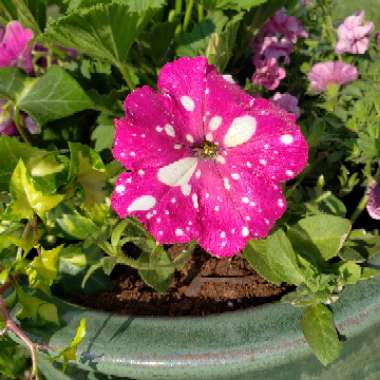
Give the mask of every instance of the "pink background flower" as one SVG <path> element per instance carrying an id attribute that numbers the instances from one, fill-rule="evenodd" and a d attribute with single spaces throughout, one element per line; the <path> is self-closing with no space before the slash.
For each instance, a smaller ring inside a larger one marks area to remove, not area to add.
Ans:
<path id="1" fill-rule="evenodd" d="M 365 12 L 361 11 L 346 18 L 342 24 L 337 28 L 338 40 L 336 46 L 336 51 L 339 55 L 346 52 L 354 54 L 363 54 L 367 51 L 369 43 L 369 36 L 373 29 L 375 25 L 371 22 L 364 22 Z"/>
<path id="2" fill-rule="evenodd" d="M 339 61 L 325 61 L 327 62 L 318 63 L 314 65 L 308 75 L 308 78 L 311 84 L 311 88 L 313 92 L 324 92 L 327 88 L 327 86 L 332 84 L 341 85 L 354 81 L 358 78 L 358 72 L 355 66 Z"/>
<path id="3" fill-rule="evenodd" d="M 31 48 L 30 50 L 29 43 L 33 38 L 33 34 L 32 30 L 25 28 L 17 21 L 10 21 L 0 35 L 0 67 L 16 66 L 22 68 L 29 73 L 33 71 Z"/>
<path id="4" fill-rule="evenodd" d="M 284 93 L 276 92 L 272 98 L 272 102 L 286 111 L 292 113 L 298 118 L 300 114 L 300 110 L 298 106 L 298 101 L 297 97 L 293 96 L 292 95 L 288 93 Z"/>
<path id="5" fill-rule="evenodd" d="M 373 219 L 380 220 L 380 184 L 373 181 L 370 185 L 368 190 L 368 202 L 366 208 L 369 214 Z"/>
<path id="6" fill-rule="evenodd" d="M 285 69 L 277 65 L 277 60 L 273 58 L 266 60 L 262 61 L 262 63 L 257 63 L 256 70 L 252 77 L 252 82 L 257 85 L 261 85 L 267 89 L 272 90 L 276 89 L 279 85 L 281 80 L 285 78 L 286 74 Z"/>
<path id="7" fill-rule="evenodd" d="M 307 161 L 307 144 L 292 116 L 264 99 L 254 99 L 241 90 L 239 86 L 224 79 L 204 57 L 189 58 L 185 57 L 163 66 L 159 76 L 157 92 L 147 86 L 135 90 L 125 100 L 125 117 L 116 121 L 116 130 L 113 154 L 129 171 L 122 173 L 117 179 L 111 205 L 121 218 L 133 216 L 140 220 L 159 243 L 182 243 L 196 240 L 206 250 L 216 256 L 226 256 L 238 253 L 252 237 L 258 239 L 267 236 L 276 221 L 286 210 L 286 202 L 282 194 L 281 183 L 293 178 L 302 171 Z"/>

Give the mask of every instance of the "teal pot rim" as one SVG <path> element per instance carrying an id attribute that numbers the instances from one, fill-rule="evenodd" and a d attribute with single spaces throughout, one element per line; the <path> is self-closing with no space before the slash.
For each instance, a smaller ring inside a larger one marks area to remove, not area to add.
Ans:
<path id="1" fill-rule="evenodd" d="M 137 379 L 243 379 L 246 374 L 256 374 L 263 373 L 270 368 L 280 368 L 290 362 L 307 361 L 315 373 L 324 369 L 312 354 L 303 336 L 300 324 L 302 311 L 282 302 L 277 302 L 243 310 L 202 317 L 138 317 L 115 314 L 88 309 L 68 303 L 53 297 L 58 307 L 60 316 L 66 325 L 59 328 L 25 329 L 29 334 L 40 343 L 47 344 L 52 350 L 57 351 L 65 347 L 72 338 L 81 318 L 85 318 L 87 322 L 87 333 L 83 343 L 79 346 L 77 365 L 81 368 L 119 377 Z M 339 331 L 345 339 L 349 342 L 375 326 L 380 330 L 380 280 L 377 278 L 345 288 L 339 301 L 332 306 Z M 299 377 L 288 377 L 293 380 Z M 247 377 L 258 379 L 263 377 Z"/>

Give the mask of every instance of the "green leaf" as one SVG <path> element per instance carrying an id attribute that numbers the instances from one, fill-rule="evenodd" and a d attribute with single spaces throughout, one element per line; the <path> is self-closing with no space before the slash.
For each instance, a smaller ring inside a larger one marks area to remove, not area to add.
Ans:
<path id="1" fill-rule="evenodd" d="M 191 56 L 204 55 L 206 51 L 210 37 L 215 33 L 221 32 L 228 19 L 221 11 L 215 11 L 210 16 L 194 26 L 193 30 L 190 32 L 182 34 L 178 40 L 176 49 L 177 55 L 182 56 Z"/>
<path id="2" fill-rule="evenodd" d="M 32 176 L 39 177 L 59 173 L 65 168 L 61 163 L 57 161 L 53 154 L 45 150 L 35 148 L 27 144 L 21 142 L 16 138 L 3 135 L 4 136 L 0 136 L 0 191 L 5 191 L 9 190 L 9 184 L 12 174 L 21 158 L 29 170 Z"/>
<path id="3" fill-rule="evenodd" d="M 263 4 L 267 2 L 267 0 L 216 0 L 217 8 L 228 10 L 234 10 L 238 11 L 242 10 L 246 10 L 246 11 Z"/>
<path id="4" fill-rule="evenodd" d="M 69 173 L 70 180 L 75 181 L 80 184 L 82 191 L 83 189 L 85 206 L 90 207 L 96 203 L 100 203 L 104 201 L 105 195 L 104 189 L 107 177 L 105 167 L 98 153 L 87 146 L 79 143 L 69 143 L 70 153 L 71 151 L 70 175 Z"/>
<path id="5" fill-rule="evenodd" d="M 355 284 L 361 279 L 362 269 L 359 265 L 354 262 L 350 261 L 346 262 L 344 262 L 340 263 L 339 268 L 339 273 L 340 273 L 345 284 Z"/>
<path id="6" fill-rule="evenodd" d="M 45 75 L 34 82 L 32 86 L 17 99 L 17 106 L 22 110 L 29 114 L 35 121 L 42 125 L 50 121 L 56 120 L 93 107 L 93 103 L 75 79 L 62 68 L 56 65 L 49 68 Z"/>
<path id="7" fill-rule="evenodd" d="M 21 346 L 17 344 L 10 339 L 6 337 L 0 337 L 0 373 L 6 377 L 1 379 L 22 379 L 23 373 L 27 367 L 28 363 L 26 350 Z"/>
<path id="8" fill-rule="evenodd" d="M 273 283 L 279 284 L 283 282 L 298 285 L 304 282 L 305 280 L 302 270 L 297 260 L 296 255 L 288 239 L 282 230 L 278 230 L 264 240 L 251 240 L 248 244 L 243 254 L 255 271 L 256 271 L 267 280 Z"/>
<path id="9" fill-rule="evenodd" d="M 302 322 L 302 326 L 305 338 L 313 351 L 324 366 L 336 360 L 340 356 L 342 348 L 342 344 L 339 340 L 335 326 L 332 312 L 323 304 L 318 304 L 307 307 L 303 315 Z"/>
<path id="10" fill-rule="evenodd" d="M 33 247 L 33 240 L 31 236 L 27 238 L 23 238 L 23 234 L 24 226 L 18 223 L 13 223 L 6 228 L 0 228 L 0 252 L 5 249 L 12 245 L 23 248 L 24 252 L 29 252 Z"/>
<path id="11" fill-rule="evenodd" d="M 24 319 L 30 319 L 35 322 L 52 323 L 59 325 L 59 321 L 58 312 L 56 306 L 32 295 L 25 292 L 19 287 L 17 287 L 17 293 L 18 301 L 21 306 L 21 308 L 16 317 L 21 320 Z"/>
<path id="12" fill-rule="evenodd" d="M 80 52 L 101 60 L 105 60 L 118 66 L 125 64 L 131 47 L 133 43 L 146 23 L 150 21 L 156 11 L 163 5 L 163 1 L 144 1 L 108 2 L 98 2 L 90 8 L 81 9 L 77 9 L 72 13 L 66 16 L 60 18 L 48 25 L 45 35 L 45 41 L 49 41 L 63 46 L 77 49 Z"/>
<path id="13" fill-rule="evenodd" d="M 113 121 L 113 116 L 102 113 L 99 116 L 97 120 L 97 126 L 92 133 L 91 138 L 95 143 L 95 149 L 98 153 L 106 149 L 111 150 L 114 142 L 114 133 L 115 129 Z"/>
<path id="14" fill-rule="evenodd" d="M 151 266 L 153 270 L 139 270 L 139 274 L 144 282 L 159 292 L 162 293 L 166 292 L 170 286 L 171 278 L 174 272 L 174 267 L 169 267 L 159 268 L 158 265 L 170 265 L 172 262 L 169 255 L 162 246 L 158 246 L 151 252 L 143 252 L 140 256 L 138 261 L 142 264 L 147 264 Z"/>
<path id="15" fill-rule="evenodd" d="M 66 368 L 68 363 L 71 361 L 76 361 L 77 359 L 77 351 L 79 346 L 82 342 L 86 334 L 86 319 L 82 318 L 76 331 L 76 333 L 69 345 L 54 357 L 53 360 L 57 360 L 61 358 L 63 359 L 64 363 L 64 368 Z"/>
<path id="16" fill-rule="evenodd" d="M 72 214 L 62 213 L 60 217 L 56 221 L 62 230 L 73 237 L 77 239 L 84 240 L 90 236 L 94 235 L 98 232 L 98 228 L 95 223 L 92 222 L 92 220 L 83 216 L 78 213 Z"/>
<path id="17" fill-rule="evenodd" d="M 325 214 L 320 214 L 302 219 L 288 230 L 288 235 L 295 250 L 303 254 L 307 257 L 320 257 L 327 260 L 337 255 L 344 243 L 351 229 L 351 224 L 349 220 L 336 216 Z"/>
<path id="18" fill-rule="evenodd" d="M 50 250 L 46 250 L 42 248 L 39 255 L 37 255 L 29 265 L 26 270 L 29 282 L 29 286 L 32 288 L 37 288 L 49 294 L 49 289 L 55 280 L 57 276 L 58 270 L 58 261 L 59 255 L 64 245 L 60 245 Z"/>
<path id="19" fill-rule="evenodd" d="M 23 89 L 24 89 L 27 78 L 26 74 L 21 70 L 17 68 L 13 67 L 9 67 L 5 68 L 0 68 L 0 95 L 6 96 L 8 98 L 12 100 L 16 100 L 17 96 L 22 93 Z"/>
<path id="20" fill-rule="evenodd" d="M 10 205 L 10 213 L 14 216 L 20 219 L 30 219 L 34 216 L 34 212 L 43 219 L 46 212 L 55 207 L 64 199 L 64 195 L 56 195 L 46 194 L 42 191 L 37 189 L 34 184 L 32 179 L 27 170 L 21 158 L 12 175 L 10 185 L 10 190 L 12 197 L 12 201 Z"/>

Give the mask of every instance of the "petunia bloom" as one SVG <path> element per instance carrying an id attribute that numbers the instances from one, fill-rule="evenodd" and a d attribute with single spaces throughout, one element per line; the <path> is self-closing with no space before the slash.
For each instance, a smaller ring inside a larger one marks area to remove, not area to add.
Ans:
<path id="1" fill-rule="evenodd" d="M 272 98 L 271 97 L 272 102 L 286 111 L 292 113 L 298 118 L 300 114 L 300 110 L 298 106 L 298 98 L 288 93 L 284 93 L 276 92 Z"/>
<path id="2" fill-rule="evenodd" d="M 346 18 L 342 24 L 337 28 L 338 40 L 336 46 L 336 53 L 341 54 L 346 52 L 354 54 L 363 54 L 367 51 L 369 43 L 369 36 L 374 28 L 374 24 L 371 22 L 364 22 L 365 12 L 361 11 Z"/>
<path id="3" fill-rule="evenodd" d="M 127 170 L 118 177 L 112 199 L 112 206 L 121 218 L 133 216 L 142 222 L 159 243 L 183 243 L 195 240 L 207 251 L 216 256 L 230 256 L 238 253 L 251 238 L 259 239 L 267 236 L 277 219 L 281 217 L 287 207 L 280 184 L 295 177 L 306 165 L 308 148 L 305 140 L 294 120 L 294 116 L 285 112 L 265 99 L 253 98 L 219 74 L 214 66 L 208 65 L 206 57 L 184 57 L 164 66 L 159 75 L 157 92 L 147 86 L 134 90 L 125 100 L 125 117 L 116 121 L 115 142 L 113 150 L 114 157 L 121 162 Z"/>
<path id="4" fill-rule="evenodd" d="M 378 49 L 380 49 L 380 32 L 376 33 L 376 44 Z"/>
<path id="5" fill-rule="evenodd" d="M 318 63 L 313 66 L 308 74 L 308 78 L 311 84 L 312 91 L 317 93 L 326 91 L 328 85 L 343 85 L 351 82 L 357 80 L 358 76 L 358 72 L 355 66 L 339 61 L 325 61 L 327 62 Z"/>
<path id="6" fill-rule="evenodd" d="M 252 82 L 257 85 L 261 85 L 269 90 L 275 90 L 280 84 L 281 80 L 285 78 L 286 74 L 286 70 L 278 65 L 277 60 L 273 58 L 265 60 L 260 63 L 256 62 L 256 70 L 252 77 Z"/>
<path id="7" fill-rule="evenodd" d="M 30 50 L 29 44 L 33 37 L 33 31 L 24 27 L 17 21 L 12 21 L 7 24 L 5 28 L 2 28 L 0 35 L 0 67 L 16 66 L 22 68 L 29 73 L 33 71 L 31 48 Z"/>
<path id="8" fill-rule="evenodd" d="M 368 213 L 373 219 L 380 220 L 380 184 L 375 181 L 374 181 L 369 185 L 368 192 L 368 200 L 366 208 Z"/>

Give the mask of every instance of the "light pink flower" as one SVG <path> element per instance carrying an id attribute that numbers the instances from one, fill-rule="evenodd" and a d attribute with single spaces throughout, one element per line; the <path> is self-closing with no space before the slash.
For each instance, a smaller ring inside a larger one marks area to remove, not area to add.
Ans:
<path id="1" fill-rule="evenodd" d="M 12 114 L 9 112 L 5 112 L 4 107 L 6 103 L 6 101 L 2 99 L 0 99 L 0 135 L 4 134 L 7 135 L 13 135 L 17 134 L 17 130 L 15 125 L 12 119 Z"/>
<path id="2" fill-rule="evenodd" d="M 286 70 L 278 65 L 276 59 L 272 58 L 260 62 L 256 62 L 256 68 L 255 72 L 252 77 L 252 82 L 257 85 L 261 85 L 267 89 L 272 90 L 276 89 L 279 85 L 282 79 L 284 79 L 286 75 Z"/>
<path id="3" fill-rule="evenodd" d="M 338 40 L 336 46 L 336 53 L 341 54 L 346 52 L 354 54 L 363 54 L 367 51 L 369 43 L 369 36 L 373 29 L 375 25 L 371 22 L 364 22 L 365 12 L 361 11 L 346 18 L 342 24 L 337 28 Z"/>
<path id="4" fill-rule="evenodd" d="M 308 75 L 308 78 L 311 84 L 311 88 L 313 92 L 322 92 L 326 90 L 328 85 L 333 84 L 339 85 L 343 85 L 351 82 L 357 80 L 358 76 L 358 72 L 355 66 L 339 61 L 325 61 L 327 62 L 318 63 L 314 65 Z"/>
<path id="5" fill-rule="evenodd" d="M 298 118 L 300 114 L 300 110 L 298 106 L 298 98 L 288 93 L 284 93 L 276 92 L 272 98 L 272 102 L 286 111 L 292 113 Z"/>
<path id="6" fill-rule="evenodd" d="M 368 213 L 373 219 L 380 220 L 380 184 L 375 181 L 374 181 L 369 185 L 368 192 L 368 202 L 366 208 Z"/>
<path id="7" fill-rule="evenodd" d="M 224 79 L 204 57 L 189 58 L 185 57 L 163 66 L 159 76 L 157 92 L 147 86 L 135 90 L 125 100 L 125 118 L 116 120 L 116 130 L 113 154 L 129 171 L 123 173 L 118 177 L 112 199 L 112 206 L 121 218 L 132 216 L 138 218 L 159 243 L 183 243 L 195 240 L 206 250 L 216 256 L 227 256 L 237 254 L 251 238 L 259 239 L 267 236 L 276 221 L 284 213 L 286 206 L 280 183 L 293 178 L 303 170 L 307 160 L 307 144 L 292 115 L 282 111 L 264 99 L 254 99 L 241 90 L 239 86 Z"/>
<path id="8" fill-rule="evenodd" d="M 376 44 L 378 49 L 380 49 L 380 32 L 376 33 Z"/>
<path id="9" fill-rule="evenodd" d="M 22 68 L 29 73 L 33 71 L 31 50 L 29 46 L 30 41 L 33 39 L 33 34 L 32 30 L 24 28 L 18 21 L 10 21 L 0 35 L 0 67 L 16 66 Z"/>

